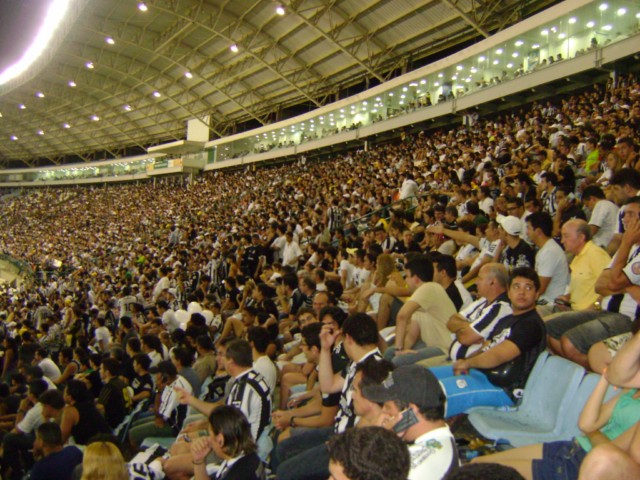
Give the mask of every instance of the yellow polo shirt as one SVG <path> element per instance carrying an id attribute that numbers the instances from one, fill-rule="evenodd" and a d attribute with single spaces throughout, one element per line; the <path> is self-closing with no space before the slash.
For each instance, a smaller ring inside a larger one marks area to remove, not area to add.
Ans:
<path id="1" fill-rule="evenodd" d="M 600 247 L 590 241 L 585 244 L 581 252 L 574 258 L 570 265 L 571 275 L 570 285 L 571 303 L 572 310 L 584 310 L 591 307 L 598 298 L 595 288 L 596 281 L 604 269 L 608 267 L 611 261 L 611 257 Z"/>

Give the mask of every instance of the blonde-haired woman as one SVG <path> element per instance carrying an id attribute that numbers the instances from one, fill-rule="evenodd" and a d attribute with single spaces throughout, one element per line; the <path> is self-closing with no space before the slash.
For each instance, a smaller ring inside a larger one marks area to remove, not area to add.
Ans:
<path id="1" fill-rule="evenodd" d="M 82 475 L 81 480 L 129 480 L 129 476 L 126 464 L 120 451 L 112 442 L 99 441 L 90 444 L 85 450 L 82 466 Z"/>

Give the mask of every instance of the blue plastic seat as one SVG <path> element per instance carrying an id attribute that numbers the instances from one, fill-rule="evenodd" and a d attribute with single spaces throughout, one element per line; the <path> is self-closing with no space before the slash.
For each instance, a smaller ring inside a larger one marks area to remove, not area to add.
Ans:
<path id="1" fill-rule="evenodd" d="M 569 440 L 582 434 L 578 426 L 579 417 L 587 401 L 591 395 L 601 377 L 598 373 L 588 373 L 583 379 L 571 402 L 572 407 L 562 419 L 558 440 Z M 613 386 L 609 386 L 604 401 L 611 399 L 615 395 L 621 390 L 615 390 Z"/>
<path id="2" fill-rule="evenodd" d="M 476 407 L 469 412 L 469 420 L 479 433 L 490 439 L 507 439 L 513 446 L 523 446 L 554 438 L 559 434 L 564 419 L 574 407 L 572 401 L 585 374 L 584 368 L 562 357 L 541 355 L 527 381 L 522 402 L 519 406 L 508 411 L 492 407 Z"/>

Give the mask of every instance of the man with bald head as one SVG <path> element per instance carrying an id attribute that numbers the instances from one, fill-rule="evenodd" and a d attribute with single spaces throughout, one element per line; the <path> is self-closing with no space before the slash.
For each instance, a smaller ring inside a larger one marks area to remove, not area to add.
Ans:
<path id="1" fill-rule="evenodd" d="M 556 298 L 555 305 L 569 307 L 574 311 L 588 311 L 597 309 L 601 298 L 596 291 L 596 283 L 601 274 L 611 264 L 611 259 L 607 252 L 592 241 L 592 230 L 585 220 L 573 219 L 566 222 L 561 228 L 561 240 L 567 252 L 575 255 L 570 266 L 571 274 L 568 294 Z M 563 340 L 562 336 L 574 327 L 579 326 L 575 322 L 576 315 L 566 314 L 551 315 L 545 318 L 547 322 L 549 347 L 555 352 L 585 366 L 588 364 L 586 352 L 579 351 L 568 337 Z"/>
<path id="2" fill-rule="evenodd" d="M 496 325 L 504 317 L 513 313 L 507 294 L 508 274 L 506 267 L 499 263 L 489 263 L 482 266 L 478 272 L 477 283 L 478 299 L 467 307 L 450 317 L 447 323 L 447 328 L 456 336 L 450 347 L 448 356 L 440 356 L 424 360 L 417 363 L 424 366 L 434 366 L 448 363 L 471 356 L 479 350 Z"/>

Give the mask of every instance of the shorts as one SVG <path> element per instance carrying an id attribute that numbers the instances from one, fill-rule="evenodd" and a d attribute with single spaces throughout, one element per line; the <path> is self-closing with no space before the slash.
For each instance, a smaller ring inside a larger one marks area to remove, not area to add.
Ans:
<path id="1" fill-rule="evenodd" d="M 567 337 L 578 351 L 586 355 L 590 347 L 596 343 L 611 337 L 631 331 L 632 323 L 629 317 L 618 313 L 603 311 L 577 311 L 559 315 L 548 321 L 545 324 L 548 335 L 553 338 L 558 339 L 563 336 Z"/>
<path id="2" fill-rule="evenodd" d="M 558 441 L 543 444 L 543 452 L 542 459 L 533 460 L 532 465 L 533 480 L 575 480 L 578 478 L 580 466 L 587 453 L 575 440 L 571 441 Z"/>

